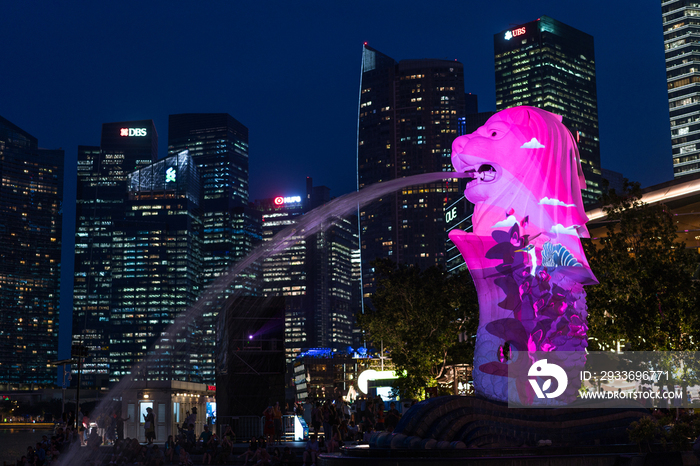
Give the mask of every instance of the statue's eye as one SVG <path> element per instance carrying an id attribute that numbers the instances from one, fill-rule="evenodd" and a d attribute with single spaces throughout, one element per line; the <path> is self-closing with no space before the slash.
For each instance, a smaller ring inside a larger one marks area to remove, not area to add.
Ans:
<path id="1" fill-rule="evenodd" d="M 495 137 L 497 134 L 496 130 L 495 132 L 494 130 L 491 134 L 492 137 Z"/>

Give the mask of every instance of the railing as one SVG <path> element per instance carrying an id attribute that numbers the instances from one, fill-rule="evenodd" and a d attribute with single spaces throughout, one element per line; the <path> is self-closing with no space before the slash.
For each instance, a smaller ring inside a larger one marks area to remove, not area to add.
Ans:
<path id="1" fill-rule="evenodd" d="M 229 424 L 236 435 L 236 442 L 245 441 L 263 436 L 265 417 L 251 416 L 220 416 L 216 418 L 217 428 L 217 435 L 222 436 L 226 430 Z M 303 438 L 304 435 L 308 436 L 308 428 L 304 430 L 305 424 L 302 418 L 298 418 L 294 415 L 284 415 L 282 418 L 283 431 L 282 436 L 282 441 L 291 441 Z M 301 435 L 299 425 L 302 426 Z"/>
<path id="2" fill-rule="evenodd" d="M 263 435 L 263 421 L 261 417 L 257 416 L 218 416 L 216 419 L 216 424 L 217 434 L 222 437 L 226 430 L 226 426 L 230 425 L 234 433 L 235 433 L 237 442 L 249 440 L 253 438 L 257 438 Z"/>

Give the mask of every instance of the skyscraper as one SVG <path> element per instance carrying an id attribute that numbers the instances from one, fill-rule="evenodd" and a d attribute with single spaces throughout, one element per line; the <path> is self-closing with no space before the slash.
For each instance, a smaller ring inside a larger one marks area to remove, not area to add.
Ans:
<path id="1" fill-rule="evenodd" d="M 700 24 L 696 18 L 700 16 L 700 3 L 684 0 L 666 1 L 662 0 L 663 29 L 671 131 L 674 177 L 700 172 L 700 99 L 700 68 L 699 64 L 700 44 L 697 40 L 697 36 L 700 32 Z"/>
<path id="2" fill-rule="evenodd" d="M 264 260 L 262 264 L 262 291 L 265 296 L 285 297 L 285 347 L 288 358 L 296 356 L 303 350 L 315 347 L 325 347 L 344 349 L 353 344 L 353 332 L 355 316 L 359 308 L 358 293 L 359 283 L 353 275 L 353 256 L 358 249 L 357 227 L 354 219 L 333 219 L 318 232 L 305 237 L 302 230 L 290 238 L 296 242 L 287 249 Z M 330 200 L 330 190 L 324 186 L 313 187 L 311 179 L 307 178 L 307 196 L 282 196 L 256 201 L 256 207 L 263 212 L 263 236 L 265 241 L 271 240 L 277 233 L 298 222 L 302 215 Z"/>
<path id="3" fill-rule="evenodd" d="M 125 218 L 125 201 L 127 197 L 127 174 L 156 161 L 157 155 L 158 138 L 152 119 L 102 124 L 101 146 L 78 146 L 78 160 L 74 288 L 73 341 L 85 345 L 90 353 L 83 366 L 82 383 L 88 386 L 99 386 L 108 384 L 109 364 L 109 335 L 113 288 L 112 273 L 114 252 L 112 243 L 115 221 Z"/>
<path id="4" fill-rule="evenodd" d="M 596 203 L 601 193 L 600 184 L 601 179 L 594 44 L 592 36 L 546 16 L 542 16 L 537 20 L 494 34 L 496 93 L 497 110 L 523 105 L 538 107 L 562 116 L 564 125 L 570 130 L 577 140 L 582 165 L 588 186 L 582 193 L 584 204 L 589 205 Z"/>
<path id="5" fill-rule="evenodd" d="M 452 140 L 457 136 L 458 122 L 465 112 L 465 101 L 463 65 L 456 61 L 429 59 L 397 61 L 366 45 L 363 49 L 362 76 L 359 106 L 358 149 L 358 186 L 359 190 L 374 183 L 417 174 L 452 170 L 450 157 Z M 368 297 L 374 290 L 374 276 L 370 263 L 376 258 L 389 258 L 398 263 L 414 264 L 422 268 L 445 263 L 445 207 L 457 197 L 458 187 L 453 179 L 427 185 L 413 186 L 387 196 L 361 209 L 360 214 L 360 233 L 362 260 L 363 296 Z"/>
<path id="6" fill-rule="evenodd" d="M 111 282 L 111 304 L 109 341 L 110 381 L 115 382 L 132 372 L 132 366 L 147 356 L 147 351 L 164 334 L 148 361 L 144 373 L 136 376 L 150 380 L 173 380 L 201 382 L 201 334 L 192 320 L 178 329 L 170 327 L 196 300 L 200 292 L 201 278 L 202 223 L 200 213 L 200 175 L 191 157 L 183 151 L 128 174 L 124 217 L 113 222 L 112 237 Z"/>
<path id="7" fill-rule="evenodd" d="M 55 383 L 56 375 L 55 368 L 46 366 L 48 362 L 57 359 L 61 247 L 64 151 L 39 149 L 37 139 L 4 118 L 0 117 L 0 210 L 0 351 L 0 383 L 33 383 L 46 384 Z"/>
<path id="8" fill-rule="evenodd" d="M 248 128 L 227 113 L 203 113 L 199 114 L 178 114 L 169 116 L 168 143 L 168 153 L 173 156 L 187 149 L 201 175 L 202 202 L 201 207 L 203 227 L 202 234 L 202 286 L 206 287 L 229 267 L 249 254 L 255 245 L 261 241 L 261 213 L 248 206 L 249 197 L 248 148 Z M 257 267 L 251 267 L 229 287 L 228 292 L 219 297 L 218 304 L 213 303 L 205 310 L 201 324 L 204 358 L 201 368 L 205 383 L 215 384 L 215 362 L 214 354 L 216 319 L 222 304 L 229 293 L 240 290 L 249 295 L 257 295 Z"/>
<path id="9" fill-rule="evenodd" d="M 204 263 L 203 276 L 206 284 L 218 276 L 231 264 L 245 256 L 250 251 L 244 246 L 251 242 L 238 237 L 237 219 L 243 214 L 237 208 L 248 206 L 249 197 L 248 186 L 249 182 L 248 165 L 248 129 L 227 113 L 214 114 L 178 114 L 169 116 L 168 141 L 168 153 L 173 156 L 187 149 L 202 176 L 202 186 L 204 221 Z"/>

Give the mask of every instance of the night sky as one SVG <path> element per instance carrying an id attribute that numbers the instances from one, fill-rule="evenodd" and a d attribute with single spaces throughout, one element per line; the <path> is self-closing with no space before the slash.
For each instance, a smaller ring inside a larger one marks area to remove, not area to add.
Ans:
<path id="1" fill-rule="evenodd" d="M 159 157 L 166 156 L 168 114 L 194 112 L 228 112 L 250 129 L 250 199 L 302 194 L 306 176 L 313 177 L 315 185 L 327 185 L 335 197 L 356 188 L 356 137 L 362 42 L 398 60 L 414 58 L 444 58 L 464 63 L 466 91 L 478 95 L 480 111 L 495 111 L 493 34 L 546 15 L 595 36 L 601 156 L 602 165 L 646 186 L 673 179 L 660 5 L 659 0 L 566 2 L 562 1 L 435 1 L 359 1 L 244 2 L 224 1 L 196 2 L 5 2 L 0 37 L 4 52 L 0 74 L 0 114 L 37 138 L 42 148 L 65 148 L 67 180 L 65 216 L 74 223 L 75 165 L 78 144 L 99 145 L 101 123 L 153 118 L 159 135 Z M 62 296 L 61 340 L 63 349 L 68 339 L 65 314 L 71 303 Z M 63 258 L 64 272 L 72 272 L 72 251 Z M 66 231 L 64 245 L 73 231 Z"/>

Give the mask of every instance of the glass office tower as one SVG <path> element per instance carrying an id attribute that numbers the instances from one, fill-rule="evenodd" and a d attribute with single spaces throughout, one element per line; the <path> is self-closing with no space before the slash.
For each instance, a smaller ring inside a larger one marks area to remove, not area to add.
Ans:
<path id="1" fill-rule="evenodd" d="M 201 175 L 202 202 L 201 207 L 203 227 L 202 234 L 202 285 L 207 286 L 223 274 L 226 269 L 249 254 L 262 239 L 260 212 L 248 206 L 249 191 L 248 156 L 248 128 L 227 113 L 170 114 L 168 134 L 168 152 L 171 156 L 187 149 Z M 214 352 L 216 321 L 222 303 L 230 293 L 239 292 L 249 295 L 257 295 L 258 271 L 257 266 L 252 266 L 239 277 L 219 299 L 219 304 L 213 303 L 206 309 L 202 318 L 203 351 L 205 355 L 201 368 L 205 383 L 215 384 L 215 361 Z"/>
<path id="2" fill-rule="evenodd" d="M 132 366 L 149 354 L 148 364 L 134 374 L 136 379 L 201 382 L 201 334 L 194 321 L 174 327 L 170 327 L 196 300 L 201 288 L 202 240 L 202 223 L 200 219 L 200 180 L 198 170 L 191 157 L 184 151 L 128 174 L 124 218 L 115 221 L 112 239 L 112 281 L 109 352 L 110 356 L 110 382 L 117 382 L 132 371 Z M 148 353 L 146 353 L 162 334 L 164 338 Z"/>
<path id="3" fill-rule="evenodd" d="M 57 359 L 61 248 L 64 150 L 39 149 L 36 138 L 4 118 L 0 117 L 0 278 L 0 383 L 21 383 L 52 384 L 56 382 L 56 369 L 46 364 Z"/>
<path id="4" fill-rule="evenodd" d="M 674 175 L 676 177 L 700 172 L 700 44 L 697 39 L 700 34 L 700 3 L 686 0 L 661 1 L 662 10 L 666 67 Z"/>
<path id="5" fill-rule="evenodd" d="M 127 189 L 127 174 L 157 161 L 158 136 L 152 119 L 102 124 L 101 146 L 78 146 L 78 159 L 74 287 L 73 343 L 86 345 L 89 354 L 83 366 L 82 384 L 88 386 L 104 386 L 108 385 L 109 365 L 109 333 L 113 285 L 112 281 L 113 251 L 112 240 L 115 222 L 124 218 Z"/>
<path id="6" fill-rule="evenodd" d="M 262 262 L 262 291 L 264 296 L 285 297 L 285 349 L 289 361 L 303 350 L 315 347 L 329 347 L 343 350 L 353 344 L 353 334 L 355 315 L 359 309 L 359 278 L 354 270 L 353 259 L 358 249 L 357 227 L 355 217 L 348 219 L 331 219 L 318 233 L 304 237 L 302 230 L 289 238 L 294 244 Z M 330 190 L 324 186 L 312 187 L 312 180 L 307 178 L 307 197 L 299 196 L 278 197 L 256 201 L 256 206 L 263 214 L 263 239 L 268 242 L 279 232 L 297 223 L 304 214 L 330 200 Z"/>
<path id="7" fill-rule="evenodd" d="M 582 192 L 584 204 L 589 205 L 596 203 L 601 194 L 600 184 L 601 180 L 594 42 L 592 36 L 546 16 L 542 16 L 537 20 L 494 34 L 496 93 L 497 110 L 523 105 L 538 107 L 562 116 L 564 124 L 576 138 L 587 185 Z"/>
<path id="8" fill-rule="evenodd" d="M 452 170 L 451 159 L 451 144 L 457 135 L 459 119 L 465 114 L 464 70 L 462 64 L 456 61 L 430 59 L 397 61 L 366 45 L 363 49 L 361 90 L 359 102 L 358 153 L 358 190 L 375 183 L 417 174 Z M 388 195 L 360 210 L 360 235 L 362 259 L 363 296 L 368 297 L 375 290 L 374 277 L 371 262 L 378 258 L 389 258 L 398 263 L 413 264 L 422 268 L 445 263 L 445 208 L 458 197 L 458 186 L 454 178 L 426 185 L 408 187 L 394 194 Z"/>

